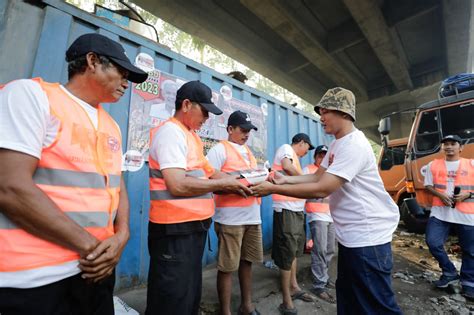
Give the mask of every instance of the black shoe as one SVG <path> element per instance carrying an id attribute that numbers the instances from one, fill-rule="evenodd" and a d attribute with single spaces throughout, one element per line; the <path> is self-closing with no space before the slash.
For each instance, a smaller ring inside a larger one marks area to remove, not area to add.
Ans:
<path id="1" fill-rule="evenodd" d="M 454 284 L 459 281 L 460 277 L 459 275 L 449 276 L 441 275 L 440 279 L 432 283 L 438 288 L 447 288 L 450 284 Z"/>
<path id="2" fill-rule="evenodd" d="M 472 302 L 473 300 L 474 302 L 474 287 L 464 286 L 462 286 L 462 295 L 468 300 Z"/>

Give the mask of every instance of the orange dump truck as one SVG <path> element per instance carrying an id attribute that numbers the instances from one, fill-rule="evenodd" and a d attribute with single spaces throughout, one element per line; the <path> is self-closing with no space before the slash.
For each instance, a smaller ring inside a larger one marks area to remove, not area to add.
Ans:
<path id="1" fill-rule="evenodd" d="M 382 157 L 379 163 L 382 177 L 386 188 L 400 206 L 401 218 L 409 230 L 415 232 L 423 232 L 429 215 L 433 196 L 424 189 L 424 176 L 429 162 L 437 158 L 443 158 L 444 154 L 440 150 L 440 141 L 444 136 L 455 134 L 463 138 L 464 146 L 460 156 L 467 158 L 474 158 L 474 91 L 472 90 L 435 100 L 421 105 L 416 110 L 410 134 L 406 143 L 406 149 L 403 165 L 385 162 Z M 385 117 L 380 121 L 379 130 L 382 136 L 385 151 L 389 150 L 392 143 L 387 141 L 387 137 L 390 131 L 390 117 Z M 405 182 L 405 187 L 398 182 L 403 178 Z M 403 167 L 404 173 L 399 172 L 397 167 Z M 394 158 L 393 162 L 401 163 L 401 161 Z M 391 168 L 383 170 L 391 166 Z"/>

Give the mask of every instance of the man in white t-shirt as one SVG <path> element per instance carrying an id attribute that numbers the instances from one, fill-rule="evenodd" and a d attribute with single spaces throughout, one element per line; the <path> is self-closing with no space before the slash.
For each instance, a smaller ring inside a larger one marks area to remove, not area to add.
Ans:
<path id="1" fill-rule="evenodd" d="M 231 314 L 231 303 L 232 273 L 238 270 L 241 295 L 241 303 L 239 307 L 239 313 L 246 314 L 260 314 L 252 304 L 251 296 L 252 278 L 252 263 L 261 262 L 263 258 L 260 206 L 260 198 L 250 196 L 246 198 L 233 194 L 219 194 L 214 196 L 216 204 L 216 212 L 214 216 L 215 230 L 218 236 L 219 246 L 217 267 L 218 271 L 217 280 L 217 288 L 220 305 L 220 314 L 227 315 Z M 257 169 L 256 160 L 246 143 L 252 130 L 257 130 L 257 126 L 253 125 L 248 114 L 238 110 L 234 112 L 229 116 L 227 125 L 228 141 L 222 141 L 210 149 L 207 155 L 208 162 L 217 170 L 233 175 L 240 175 L 240 172 L 248 172 Z"/>
<path id="2" fill-rule="evenodd" d="M 431 212 L 426 231 L 426 242 L 432 254 L 438 262 L 442 272 L 441 278 L 433 283 L 438 288 L 445 288 L 461 279 L 464 297 L 474 300 L 474 198 L 473 194 L 474 188 L 474 160 L 461 158 L 460 154 L 463 148 L 461 138 L 456 135 L 447 135 L 441 141 L 441 149 L 445 155 L 445 159 L 437 159 L 429 163 L 426 171 L 424 183 L 425 187 L 433 196 Z M 444 250 L 444 244 L 452 227 L 456 230 L 462 250 L 462 257 L 461 278 Z"/>
<path id="3" fill-rule="evenodd" d="M 356 129 L 353 123 L 355 119 L 355 98 L 352 92 L 343 88 L 337 87 L 327 91 L 314 109 L 321 117 L 320 121 L 326 133 L 334 135 L 336 140 L 332 142 L 322 164 L 315 174 L 300 176 L 276 176 L 273 183 L 266 182 L 252 188 L 255 195 L 266 195 L 272 193 L 283 194 L 299 198 L 324 198 L 330 195 L 330 209 L 334 222 L 339 247 L 338 256 L 338 275 L 336 283 L 337 305 L 338 314 L 401 314 L 391 287 L 392 256 L 391 245 L 392 235 L 397 226 L 399 218 L 399 209 L 385 190 L 377 169 L 375 158 L 370 144 L 362 132 Z"/>
<path id="4" fill-rule="evenodd" d="M 329 208 L 329 198 L 322 198 L 320 199 L 308 199 L 305 206 L 307 221 L 309 225 L 313 242 L 313 246 L 311 252 L 311 269 L 313 277 L 313 283 L 310 291 L 319 298 L 329 303 L 333 304 L 337 302 L 332 295 L 328 292 L 328 289 L 334 289 L 334 283 L 330 282 L 328 273 L 329 265 L 335 253 L 335 231 L 333 221 Z M 320 166 L 328 150 L 327 145 L 320 145 L 315 149 L 314 158 L 314 163 L 306 166 L 303 170 L 304 174 L 314 174 Z"/>
<path id="5" fill-rule="evenodd" d="M 305 200 L 281 195 L 273 194 L 272 197 L 274 214 L 273 215 L 273 234 L 272 257 L 280 270 L 283 303 L 279 307 L 280 313 L 296 312 L 293 302 L 294 299 L 298 299 L 308 302 L 313 302 L 312 296 L 301 289 L 297 281 L 296 275 L 297 265 L 297 258 L 302 255 L 306 240 L 305 230 L 304 213 Z M 308 135 L 304 133 L 298 133 L 292 139 L 291 145 L 287 144 L 282 145 L 277 151 L 274 158 L 272 169 L 279 174 L 283 173 L 292 176 L 302 175 L 303 171 L 300 164 L 299 159 L 307 154 L 308 151 L 315 149 L 312 144 Z"/>
<path id="6" fill-rule="evenodd" d="M 68 66 L 68 82 L 64 85 L 45 82 L 39 78 L 13 81 L 0 89 L 0 228 L 0 314 L 114 314 L 113 302 L 114 270 L 129 237 L 129 205 L 124 181 L 121 175 L 121 137 L 119 127 L 99 103 L 115 103 L 122 97 L 129 85 L 127 80 L 138 83 L 145 81 L 148 75 L 131 64 L 120 44 L 102 35 L 93 33 L 83 35 L 76 39 L 65 53 Z"/>

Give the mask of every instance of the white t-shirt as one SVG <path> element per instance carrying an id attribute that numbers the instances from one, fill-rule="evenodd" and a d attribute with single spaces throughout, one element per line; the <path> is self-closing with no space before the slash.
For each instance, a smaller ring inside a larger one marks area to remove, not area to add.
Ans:
<path id="1" fill-rule="evenodd" d="M 300 201 L 277 201 L 273 200 L 273 208 L 275 212 L 280 212 L 284 209 L 290 210 L 296 212 L 304 211 L 305 199 L 301 199 Z M 281 165 L 281 161 L 285 158 L 293 160 L 294 151 L 290 144 L 284 144 L 276 151 L 274 159 L 274 164 Z"/>
<path id="2" fill-rule="evenodd" d="M 158 129 L 152 141 L 150 148 L 150 154 L 153 159 L 159 163 L 161 170 L 169 168 L 175 168 L 186 169 L 187 163 L 187 144 L 185 132 L 175 123 L 166 123 Z"/>
<path id="3" fill-rule="evenodd" d="M 37 82 L 27 79 L 11 82 L 0 91 L 0 148 L 8 149 L 24 153 L 40 159 L 43 148 L 51 144 L 57 134 L 60 124 L 58 120 L 50 114 L 49 102 L 45 93 Z M 29 288 L 45 285 L 67 278 L 80 272 L 77 260 L 60 265 L 29 270 L 12 272 L 0 272 L 0 287 Z M 97 109 L 93 107 L 69 93 L 62 85 L 63 90 L 77 102 L 86 112 L 96 128 L 98 120 Z"/>
<path id="4" fill-rule="evenodd" d="M 470 214 L 463 213 L 456 209 L 448 206 L 432 206 L 430 216 L 436 217 L 438 219 L 447 222 L 467 225 L 474 226 L 474 215 Z M 447 173 L 447 183 L 445 192 L 448 196 L 452 196 L 454 193 L 454 184 L 457 171 L 459 167 L 460 161 L 458 160 L 456 161 L 445 161 L 446 165 Z M 426 170 L 424 182 L 424 186 L 433 186 L 433 177 L 431 169 L 431 161 Z M 474 160 L 471 160 L 471 163 L 474 163 Z"/>
<path id="5" fill-rule="evenodd" d="M 325 213 L 319 212 L 321 213 L 315 212 L 317 213 L 311 212 L 306 212 L 306 214 L 308 222 L 316 221 L 333 222 L 333 220 L 330 213 Z M 307 165 L 303 170 L 303 173 L 306 174 L 311 174 Z"/>
<path id="6" fill-rule="evenodd" d="M 322 162 L 321 166 L 327 169 L 326 172 L 347 180 L 345 184 L 330 195 L 330 209 L 334 222 L 337 239 L 342 245 L 351 248 L 380 245 L 390 242 L 399 220 L 399 212 L 398 208 L 384 188 L 383 184 L 378 172 L 375 157 L 370 145 L 363 132 L 356 130 L 332 142 L 326 155 Z"/>
<path id="7" fill-rule="evenodd" d="M 215 222 L 228 225 L 244 225 L 261 224 L 260 206 L 256 200 L 252 206 L 243 208 L 241 207 L 233 207 L 217 208 L 214 217 Z M 227 158 L 225 148 L 222 143 L 219 143 L 210 149 L 207 155 L 208 160 L 214 169 L 221 170 Z M 250 161 L 247 150 L 245 146 L 229 142 L 236 150 L 250 166 Z"/>

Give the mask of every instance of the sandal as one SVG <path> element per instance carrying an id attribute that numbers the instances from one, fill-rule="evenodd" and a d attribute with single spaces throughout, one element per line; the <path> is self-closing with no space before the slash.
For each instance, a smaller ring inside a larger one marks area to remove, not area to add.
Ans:
<path id="1" fill-rule="evenodd" d="M 336 303 L 336 299 L 331 295 L 328 293 L 326 289 L 321 288 L 315 289 L 317 288 L 314 288 L 310 289 L 311 292 L 312 293 L 317 297 L 322 300 L 331 304 L 335 304 Z"/>
<path id="2" fill-rule="evenodd" d="M 311 295 L 308 293 L 302 290 L 291 295 L 292 300 L 301 300 L 305 302 L 312 302 L 314 301 Z"/>
<path id="3" fill-rule="evenodd" d="M 326 284 L 326 288 L 329 289 L 335 289 L 336 287 L 335 288 L 335 283 L 331 281 L 328 280 Z"/>
<path id="4" fill-rule="evenodd" d="M 278 308 L 279 311 L 281 315 L 297 315 L 297 311 L 296 307 L 292 308 L 288 308 L 283 305 L 285 304 L 280 304 Z"/>

